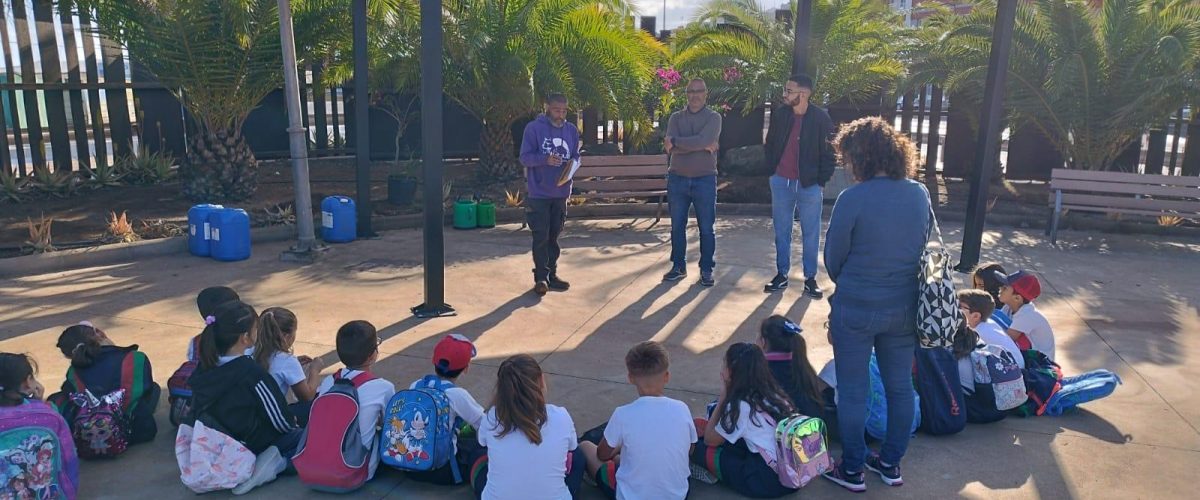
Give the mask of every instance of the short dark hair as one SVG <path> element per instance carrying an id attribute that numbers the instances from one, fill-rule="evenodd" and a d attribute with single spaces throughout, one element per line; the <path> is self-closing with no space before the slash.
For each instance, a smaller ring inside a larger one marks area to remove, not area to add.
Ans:
<path id="1" fill-rule="evenodd" d="M 568 99 L 566 95 L 562 93 L 550 93 L 546 99 L 546 104 L 568 104 Z"/>
<path id="2" fill-rule="evenodd" d="M 644 341 L 637 344 L 629 350 L 625 358 L 628 374 L 632 377 L 659 375 L 666 372 L 669 367 L 669 357 L 667 351 L 660 343 L 653 341 Z"/>
<path id="3" fill-rule="evenodd" d="M 465 368 L 457 370 L 448 370 L 444 368 L 440 365 L 434 365 L 435 372 L 438 376 L 450 379 L 454 379 L 461 375 Z"/>
<path id="4" fill-rule="evenodd" d="M 198 295 L 196 300 L 198 309 L 202 318 L 213 315 L 217 307 L 227 302 L 241 300 L 236 291 L 226 286 L 214 286 L 203 289 Z"/>
<path id="5" fill-rule="evenodd" d="M 802 87 L 807 88 L 811 91 L 814 87 L 814 83 L 813 79 L 809 76 L 805 74 L 795 74 L 790 76 L 788 80 L 797 84 Z"/>
<path id="6" fill-rule="evenodd" d="M 340 361 L 348 368 L 358 368 L 365 364 L 370 357 L 378 349 L 377 330 L 371 323 L 361 320 L 356 320 L 347 323 L 338 330 L 336 338 L 336 350 Z"/>
<path id="7" fill-rule="evenodd" d="M 987 291 L 976 289 L 964 289 L 957 292 L 957 299 L 964 304 L 970 312 L 979 313 L 984 320 L 988 319 L 993 313 L 995 309 L 995 304 L 992 297 Z"/>
<path id="8" fill-rule="evenodd" d="M 842 161 L 857 181 L 865 181 L 882 174 L 889 178 L 896 180 L 911 178 L 915 173 L 916 151 L 910 139 L 904 134 L 896 130 L 881 117 L 865 117 L 843 125 L 833 141 L 834 147 Z"/>

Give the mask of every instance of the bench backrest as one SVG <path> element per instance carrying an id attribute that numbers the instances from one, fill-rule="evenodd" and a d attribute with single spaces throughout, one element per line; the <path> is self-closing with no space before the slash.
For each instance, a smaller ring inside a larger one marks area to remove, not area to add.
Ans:
<path id="1" fill-rule="evenodd" d="M 1053 169 L 1050 183 L 1052 204 L 1057 193 L 1061 192 L 1064 206 L 1076 208 L 1119 211 L 1150 214 L 1161 213 L 1200 214 L 1200 177 L 1189 177 L 1063 169 Z"/>
<path id="2" fill-rule="evenodd" d="M 586 156 L 581 159 L 581 165 L 574 177 L 573 187 L 578 190 L 598 194 L 612 194 L 625 197 L 648 196 L 659 195 L 667 189 L 667 155 L 632 155 L 630 156 Z"/>

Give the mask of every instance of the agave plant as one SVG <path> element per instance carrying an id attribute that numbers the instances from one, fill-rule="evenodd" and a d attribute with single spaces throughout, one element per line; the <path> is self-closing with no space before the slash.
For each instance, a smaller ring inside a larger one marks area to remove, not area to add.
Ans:
<path id="1" fill-rule="evenodd" d="M 25 199 L 27 192 L 27 179 L 22 177 L 18 177 L 15 173 L 6 168 L 0 168 L 0 201 L 10 201 L 16 203 L 20 203 Z"/>
<path id="2" fill-rule="evenodd" d="M 687 74 L 707 78 L 714 99 L 738 104 L 747 112 L 777 97 L 792 70 L 794 32 L 790 24 L 775 20 L 773 12 L 763 9 L 756 0 L 710 0 L 701 6 L 694 20 L 676 33 L 672 48 L 673 62 Z M 902 74 L 904 67 L 898 56 L 903 29 L 901 19 L 883 3 L 866 0 L 813 0 L 809 67 L 804 70 L 815 79 L 814 95 L 817 100 L 859 102 L 878 95 Z"/>
<path id="3" fill-rule="evenodd" d="M 177 173 L 174 169 L 175 159 L 170 153 L 163 151 L 151 153 L 147 147 L 143 145 L 132 154 L 118 160 L 118 170 L 133 183 L 145 185 L 155 184 L 169 181 L 175 177 Z"/>
<path id="4" fill-rule="evenodd" d="M 115 211 L 111 211 L 107 221 L 105 233 L 105 239 L 109 241 L 126 243 L 140 240 L 141 239 L 134 229 L 127 216 L 126 210 L 118 216 Z"/>
<path id="5" fill-rule="evenodd" d="M 96 166 L 88 171 L 87 185 L 94 189 L 99 189 L 107 187 L 116 187 L 121 185 L 125 175 L 119 168 L 105 161 L 99 161 Z"/>
<path id="6" fill-rule="evenodd" d="M 47 218 L 43 213 L 40 217 L 38 222 L 34 222 L 31 218 L 27 218 L 27 222 L 30 238 L 24 243 L 31 248 L 34 253 L 40 253 L 53 252 L 55 248 L 52 243 L 52 225 L 54 221 L 53 217 Z"/>
<path id="7" fill-rule="evenodd" d="M 60 0 L 60 9 L 77 12 L 87 25 L 95 21 L 101 35 L 127 48 L 131 57 L 147 69 L 184 104 L 193 120 L 194 129 L 181 170 L 184 195 L 194 199 L 214 200 L 219 199 L 245 200 L 254 194 L 257 183 L 257 161 L 241 133 L 243 124 L 250 112 L 267 94 L 281 85 L 283 68 L 276 0 Z M 349 12 L 349 0 L 293 0 L 298 52 L 303 55 L 320 48 L 319 38 L 342 29 L 333 25 L 340 12 Z"/>
<path id="8" fill-rule="evenodd" d="M 647 121 L 643 99 L 652 83 L 654 69 L 666 58 L 665 47 L 627 21 L 633 12 L 631 0 L 464 0 L 445 4 L 446 94 L 482 122 L 481 143 L 481 177 L 492 181 L 518 177 L 512 130 L 514 121 L 540 111 L 542 98 L 550 92 L 564 92 L 576 108 L 591 106 L 620 119 Z"/>
<path id="9" fill-rule="evenodd" d="M 45 195 L 61 198 L 65 198 L 75 193 L 78 188 L 76 175 L 70 171 L 57 169 L 53 171 L 46 165 L 35 165 L 27 182 L 31 189 Z"/>
<path id="10" fill-rule="evenodd" d="M 1137 165 L 1113 165 L 1150 124 L 1158 123 L 1189 102 L 1196 104 L 1200 89 L 1200 5 L 1182 0 L 1105 0 L 1100 7 L 1070 0 L 1038 0 L 1018 5 L 1008 77 L 1006 105 L 1013 126 L 1036 126 L 1065 157 L 1072 168 L 1098 170 L 1133 167 Z M 930 20 L 936 32 L 926 36 L 921 50 L 915 51 L 910 80 L 916 84 L 933 83 L 944 86 L 948 92 L 963 96 L 967 105 L 978 105 L 986 76 L 995 9 L 992 0 L 981 0 L 970 15 L 963 17 L 944 16 Z"/>

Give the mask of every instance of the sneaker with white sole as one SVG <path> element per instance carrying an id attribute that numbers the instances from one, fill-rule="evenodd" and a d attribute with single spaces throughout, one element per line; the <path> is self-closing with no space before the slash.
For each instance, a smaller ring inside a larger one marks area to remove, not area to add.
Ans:
<path id="1" fill-rule="evenodd" d="M 890 486 L 900 486 L 904 484 L 898 465 L 885 466 L 878 454 L 872 453 L 865 459 L 865 467 L 870 470 L 879 474 L 883 482 Z"/>
<path id="2" fill-rule="evenodd" d="M 716 484 L 719 479 L 704 467 L 694 463 L 690 464 L 690 477 L 708 485 Z"/>
<path id="3" fill-rule="evenodd" d="M 861 493 L 866 491 L 866 488 L 863 471 L 856 474 L 849 474 L 843 471 L 841 462 L 839 462 L 828 471 L 822 474 L 823 477 L 852 492 Z"/>
<path id="4" fill-rule="evenodd" d="M 287 461 L 281 454 L 277 447 L 271 446 L 258 455 L 255 460 L 254 469 L 249 479 L 233 488 L 232 493 L 235 495 L 242 495 L 261 485 L 274 481 L 280 473 L 286 469 L 287 465 Z"/>

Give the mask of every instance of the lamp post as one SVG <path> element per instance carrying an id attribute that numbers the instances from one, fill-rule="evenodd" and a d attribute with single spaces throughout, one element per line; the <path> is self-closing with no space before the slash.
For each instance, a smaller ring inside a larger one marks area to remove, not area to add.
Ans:
<path id="1" fill-rule="evenodd" d="M 967 217 L 964 232 L 960 260 L 955 270 L 968 273 L 979 261 L 985 220 L 988 191 L 993 164 L 997 157 L 1000 139 L 1000 122 L 1003 115 L 1004 94 L 1016 12 L 1017 0 L 999 0 L 993 31 L 990 57 L 984 96 L 984 107 L 981 114 L 978 142 L 981 146 L 976 152 L 966 213 Z"/>
<path id="2" fill-rule="evenodd" d="M 355 0 L 353 6 L 353 34 L 355 117 L 355 130 L 356 186 L 357 232 L 359 237 L 373 237 L 377 236 L 372 229 L 372 218 L 370 156 L 368 64 L 367 17 L 367 0 Z"/>
<path id="3" fill-rule="evenodd" d="M 286 103 L 289 122 L 288 133 L 294 185 L 297 243 L 280 257 L 285 260 L 311 261 L 319 250 L 326 248 L 316 242 L 312 213 L 311 194 L 307 153 L 307 144 L 306 129 L 303 125 L 300 102 L 297 63 L 290 0 L 278 0 L 281 45 L 283 56 L 284 80 Z"/>

